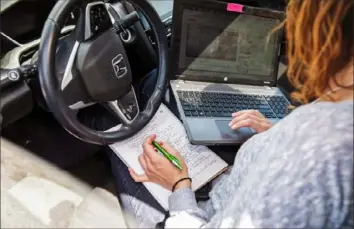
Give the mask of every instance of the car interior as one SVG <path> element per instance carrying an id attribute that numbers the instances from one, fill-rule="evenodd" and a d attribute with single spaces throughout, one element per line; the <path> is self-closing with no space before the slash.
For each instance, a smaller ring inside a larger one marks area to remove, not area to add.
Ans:
<path id="1" fill-rule="evenodd" d="M 163 97 L 164 83 L 168 81 L 168 63 L 163 59 L 167 59 L 171 39 L 173 0 L 105 0 L 75 1 L 70 5 L 58 0 L 1 0 L 1 84 L 1 111 L 0 116 L 2 144 L 14 145 L 53 165 L 84 183 L 94 187 L 101 187 L 115 196 L 114 181 L 106 151 L 107 144 L 116 142 L 131 136 L 149 122 Z M 130 96 L 131 90 L 130 85 L 139 85 L 147 74 L 155 68 L 159 69 L 158 83 L 160 90 L 152 95 L 150 105 L 143 107 L 138 103 L 139 114 L 133 114 L 133 118 L 120 114 L 125 121 L 123 131 L 115 133 L 104 133 L 85 127 L 86 122 L 81 117 L 82 112 L 89 113 L 91 117 L 99 118 L 101 110 L 96 107 L 115 107 L 120 105 L 106 102 L 117 96 Z M 88 75 L 79 82 L 74 80 L 64 85 L 68 64 L 74 49 L 79 52 L 80 73 Z M 285 10 L 285 0 L 228 0 L 231 2 L 283 11 Z M 97 23 L 91 20 L 88 29 L 84 8 L 91 4 L 93 6 L 100 4 L 107 7 L 109 16 L 105 18 L 96 6 L 98 13 L 93 17 L 100 17 Z M 128 68 L 130 76 L 128 81 L 124 82 L 118 87 L 112 86 L 112 77 L 104 70 L 117 62 L 115 71 L 117 78 L 125 74 Z M 292 90 L 286 76 L 285 66 L 277 79 L 285 95 L 289 95 Z M 237 150 L 231 146 L 224 146 L 222 152 L 231 164 Z M 68 92 L 61 94 L 56 88 L 56 76 L 62 80 L 61 86 Z M 100 55 L 111 52 L 123 53 L 112 60 Z M 116 22 L 108 34 L 101 33 L 110 22 Z M 100 53 L 100 44 L 105 44 L 106 50 Z M 286 58 L 282 57 L 280 65 L 286 66 Z M 78 39 L 84 44 L 78 48 L 76 44 Z M 128 59 L 124 66 L 120 66 L 124 58 Z M 52 75 L 51 80 L 42 74 Z M 82 90 L 82 83 L 86 86 L 86 90 Z M 116 42 L 115 36 L 119 36 L 119 42 Z M 285 51 L 282 47 L 282 56 L 285 56 Z M 159 17 L 154 17 L 156 11 Z M 102 35 L 96 37 L 96 33 Z"/>

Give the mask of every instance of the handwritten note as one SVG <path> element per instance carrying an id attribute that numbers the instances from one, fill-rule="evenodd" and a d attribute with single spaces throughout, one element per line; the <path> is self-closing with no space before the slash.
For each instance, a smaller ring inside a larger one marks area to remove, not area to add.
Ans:
<path id="1" fill-rule="evenodd" d="M 224 170 L 227 166 L 226 162 L 225 162 L 213 152 L 205 146 L 201 146 L 191 145 L 188 139 L 184 128 L 181 122 L 171 113 L 166 106 L 162 104 L 150 123 L 134 136 L 126 140 L 114 144 L 109 147 L 122 159 L 127 166 L 132 168 L 139 174 L 145 173 L 138 160 L 138 156 L 143 152 L 142 145 L 143 141 L 151 134 L 157 134 L 157 140 L 167 142 L 175 148 L 184 158 L 189 170 L 189 173 L 193 181 L 192 184 L 192 189 L 195 191 Z M 143 183 L 146 187 L 164 208 L 168 210 L 168 198 L 171 193 L 167 190 L 160 186 L 152 183 Z"/>

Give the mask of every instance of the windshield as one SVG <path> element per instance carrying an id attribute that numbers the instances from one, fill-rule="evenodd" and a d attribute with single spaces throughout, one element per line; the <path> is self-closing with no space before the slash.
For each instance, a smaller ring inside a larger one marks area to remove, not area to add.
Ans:
<path id="1" fill-rule="evenodd" d="M 17 2 L 21 0 L 0 0 L 0 6 L 1 12 L 5 10 Z"/>
<path id="2" fill-rule="evenodd" d="M 162 20 L 163 20 L 171 16 L 172 15 L 173 1 L 174 0 L 149 0 L 149 1 L 154 7 L 159 14 Z"/>

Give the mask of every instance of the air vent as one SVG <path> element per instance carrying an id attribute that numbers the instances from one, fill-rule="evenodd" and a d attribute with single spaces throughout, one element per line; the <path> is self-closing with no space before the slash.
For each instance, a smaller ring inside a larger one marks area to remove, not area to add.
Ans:
<path id="1" fill-rule="evenodd" d="M 37 39 L 37 40 L 30 42 L 32 43 L 26 44 L 23 46 L 26 48 L 23 48 L 20 54 L 19 59 L 20 64 L 22 64 L 27 61 L 29 61 L 38 50 L 39 49 L 40 39 Z M 63 28 L 61 32 L 61 36 L 60 39 L 65 37 L 68 36 L 75 27 L 73 26 L 67 26 Z"/>
<path id="2" fill-rule="evenodd" d="M 28 49 L 27 49 L 20 54 L 19 59 L 20 64 L 22 64 L 27 61 L 30 60 L 35 53 L 38 49 L 39 47 L 40 46 L 36 45 L 32 47 Z"/>

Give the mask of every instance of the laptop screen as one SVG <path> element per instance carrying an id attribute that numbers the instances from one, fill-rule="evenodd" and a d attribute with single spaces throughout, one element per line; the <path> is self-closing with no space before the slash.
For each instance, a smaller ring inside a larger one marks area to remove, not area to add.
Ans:
<path id="1" fill-rule="evenodd" d="M 232 82 L 273 81 L 277 63 L 278 45 L 279 40 L 276 34 L 270 35 L 271 31 L 280 23 L 280 19 L 239 13 L 193 7 L 183 9 L 181 19 L 177 73 L 178 78 L 184 78 L 188 80 L 223 82 Z"/>

